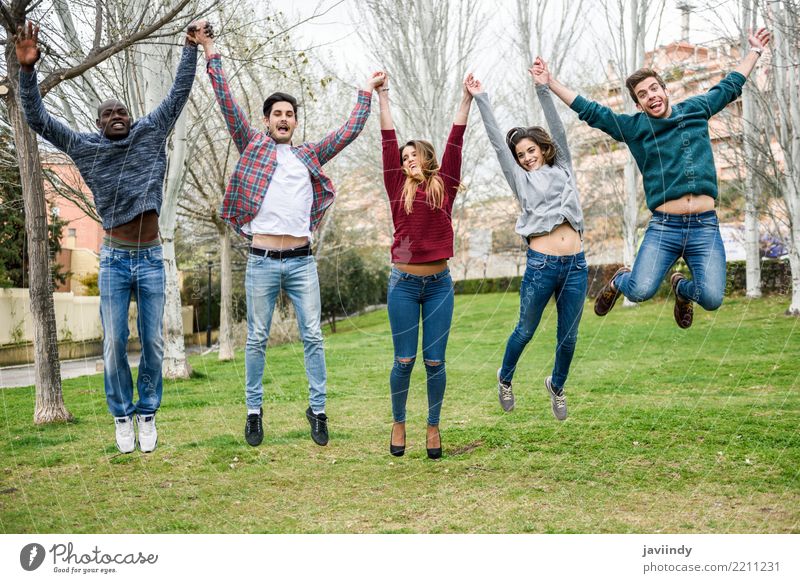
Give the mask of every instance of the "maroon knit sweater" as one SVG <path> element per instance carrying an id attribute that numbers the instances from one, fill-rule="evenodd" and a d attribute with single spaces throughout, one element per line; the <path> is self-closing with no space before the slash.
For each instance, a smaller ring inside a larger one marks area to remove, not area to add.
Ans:
<path id="1" fill-rule="evenodd" d="M 466 125 L 453 125 L 442 158 L 439 174 L 445 186 L 445 198 L 441 209 L 431 208 L 426 201 L 424 183 L 418 187 L 414 201 L 412 213 L 408 214 L 405 209 L 402 193 L 406 177 L 402 169 L 399 147 L 394 129 L 381 131 L 385 188 L 389 198 L 394 226 L 394 239 L 391 250 L 392 263 L 425 263 L 453 257 L 453 242 L 454 236 L 451 218 L 453 204 L 460 184 L 463 137 Z"/>

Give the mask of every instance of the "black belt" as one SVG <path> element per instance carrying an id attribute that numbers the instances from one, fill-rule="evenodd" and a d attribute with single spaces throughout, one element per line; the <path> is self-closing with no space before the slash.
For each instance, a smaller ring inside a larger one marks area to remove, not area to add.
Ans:
<path id="1" fill-rule="evenodd" d="M 282 250 L 270 250 L 252 247 L 249 249 L 250 254 L 275 259 L 279 259 L 313 255 L 310 244 L 305 245 L 297 248 Z"/>

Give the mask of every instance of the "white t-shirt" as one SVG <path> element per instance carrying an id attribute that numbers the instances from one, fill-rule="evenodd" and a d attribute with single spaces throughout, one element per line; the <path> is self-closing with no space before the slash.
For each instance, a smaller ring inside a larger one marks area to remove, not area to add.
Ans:
<path id="1" fill-rule="evenodd" d="M 248 234 L 264 234 L 287 235 L 298 237 L 310 237 L 310 217 L 313 195 L 311 180 L 308 170 L 292 151 L 290 144 L 277 144 L 277 165 L 267 191 L 258 212 L 252 221 L 242 226 L 242 231 Z"/>

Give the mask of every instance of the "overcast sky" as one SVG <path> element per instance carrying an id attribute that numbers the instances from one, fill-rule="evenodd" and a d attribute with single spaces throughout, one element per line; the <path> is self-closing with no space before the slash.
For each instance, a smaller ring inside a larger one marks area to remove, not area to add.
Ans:
<path id="1" fill-rule="evenodd" d="M 371 62 L 356 32 L 357 27 L 362 24 L 357 0 L 323 0 L 316 2 L 296 2 L 289 0 L 279 0 L 271 4 L 290 17 L 290 21 L 309 17 L 315 12 L 327 12 L 322 16 L 300 26 L 295 32 L 304 46 L 316 45 L 318 55 L 334 63 L 333 67 L 345 77 L 360 76 L 362 71 L 379 68 L 380 64 Z M 482 21 L 485 25 L 476 59 L 471 68 L 480 76 L 503 61 L 504 33 L 513 23 L 514 0 L 482 0 L 479 5 L 482 12 Z M 694 0 L 695 11 L 690 17 L 690 41 L 700 43 L 720 38 L 723 27 L 732 32 L 736 27 L 735 2 L 728 0 L 712 2 Z M 586 16 L 594 29 L 582 37 L 575 47 L 576 59 L 594 59 L 604 45 L 609 46 L 611 38 L 603 14 L 601 0 L 586 0 L 589 5 Z M 647 49 L 679 39 L 681 31 L 681 14 L 677 7 L 679 0 L 666 0 L 666 6 L 658 27 L 655 22 L 651 25 L 648 35 Z"/>

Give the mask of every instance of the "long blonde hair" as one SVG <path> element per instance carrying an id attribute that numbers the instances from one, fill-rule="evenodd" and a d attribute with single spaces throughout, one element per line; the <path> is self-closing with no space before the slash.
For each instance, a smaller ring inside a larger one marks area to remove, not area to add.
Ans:
<path id="1" fill-rule="evenodd" d="M 417 190 L 420 184 L 426 183 L 426 201 L 430 208 L 440 209 L 443 207 L 445 190 L 444 184 L 439 174 L 439 165 L 437 161 L 435 151 L 431 143 L 423 140 L 411 140 L 400 148 L 401 161 L 403 150 L 411 145 L 416 150 L 422 173 L 422 178 L 413 175 L 403 168 L 406 178 L 403 188 L 404 207 L 407 214 L 411 214 Z"/>

